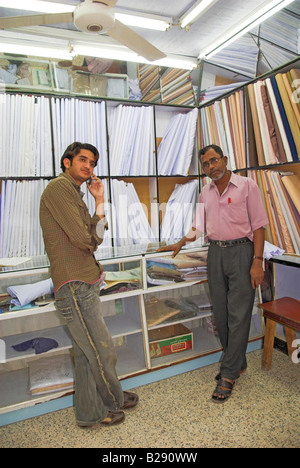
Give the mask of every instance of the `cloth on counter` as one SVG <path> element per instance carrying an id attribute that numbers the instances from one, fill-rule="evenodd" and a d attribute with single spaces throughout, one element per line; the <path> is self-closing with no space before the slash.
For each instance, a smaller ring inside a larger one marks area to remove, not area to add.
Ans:
<path id="1" fill-rule="evenodd" d="M 105 271 L 105 279 L 106 283 L 113 282 L 121 281 L 124 282 L 124 281 L 133 282 L 140 281 L 141 277 L 141 270 L 139 267 L 133 269 L 122 271 Z"/>
<path id="2" fill-rule="evenodd" d="M 185 280 L 195 280 L 199 279 L 199 280 L 208 278 L 207 277 L 207 268 L 205 267 L 193 267 L 191 268 L 187 268 L 179 270 L 182 272 L 184 281 Z"/>
<path id="3" fill-rule="evenodd" d="M 120 271 L 105 271 L 105 283 L 102 284 L 100 295 L 130 291 L 135 289 L 139 289 L 141 282 L 141 269 L 138 267 L 130 270 Z"/>
<path id="4" fill-rule="evenodd" d="M 22 307 L 29 304 L 37 298 L 49 294 L 53 294 L 54 289 L 51 278 L 32 284 L 18 285 L 7 287 L 7 291 L 12 297 L 11 303 L 17 306 Z"/>
<path id="5" fill-rule="evenodd" d="M 151 327 L 159 324 L 169 319 L 173 316 L 177 316 L 180 311 L 179 307 L 171 307 L 167 305 L 164 301 L 157 298 L 154 295 L 151 299 L 145 302 L 145 306 L 147 323 L 148 327 Z"/>
<path id="6" fill-rule="evenodd" d="M 151 278 L 151 277 L 147 275 L 147 281 L 148 285 L 155 286 L 165 285 L 170 284 L 174 284 L 175 282 L 174 280 L 166 279 L 159 278 L 161 279 L 153 278 Z M 180 280 L 183 281 L 185 280 Z"/>
<path id="7" fill-rule="evenodd" d="M 40 354 L 48 351 L 51 349 L 58 347 L 58 344 L 56 340 L 50 338 L 38 337 L 12 346 L 14 350 L 18 351 L 19 352 L 25 351 L 31 348 L 35 349 L 35 354 Z"/>
<path id="8" fill-rule="evenodd" d="M 106 295 L 114 293 L 119 293 L 126 292 L 138 289 L 140 289 L 141 286 L 139 282 L 135 283 L 123 282 L 116 282 L 109 286 L 108 284 L 106 288 L 100 290 L 100 296 Z"/>
<path id="9" fill-rule="evenodd" d="M 165 268 L 171 269 L 175 270 L 176 269 L 174 265 L 174 264 L 171 263 L 159 262 L 159 258 L 158 261 L 148 261 L 147 259 L 147 269 L 153 267 L 161 267 L 162 263 L 164 267 Z"/>
<path id="10" fill-rule="evenodd" d="M 200 280 L 207 277 L 207 252 L 195 252 L 197 253 L 181 254 L 176 258 L 168 257 L 159 257 L 154 260 L 156 261 L 147 261 L 147 280 L 150 285 L 160 285 L 177 282 L 188 280 Z"/>
<path id="11" fill-rule="evenodd" d="M 188 303 L 193 305 L 197 307 L 199 309 L 197 310 L 211 308 L 211 301 L 210 297 L 209 292 L 204 289 L 199 293 L 201 294 L 194 295 L 190 297 L 187 297 L 186 300 Z"/>
<path id="12" fill-rule="evenodd" d="M 272 244 L 267 241 L 265 241 L 264 248 L 264 258 L 268 260 L 273 256 L 276 255 L 282 255 L 285 251 L 276 246 Z"/>
<path id="13" fill-rule="evenodd" d="M 188 318 L 194 317 L 197 315 L 198 309 L 197 307 L 192 304 L 188 303 L 188 301 L 184 298 L 182 297 L 177 300 L 171 299 L 167 299 L 163 302 L 169 307 L 177 308 L 176 307 L 179 309 L 179 313 L 175 316 L 171 317 L 168 321 L 181 320 Z"/>
<path id="14" fill-rule="evenodd" d="M 74 384 L 74 373 L 73 364 L 70 355 L 62 354 L 64 355 L 54 356 L 47 358 L 33 360 L 29 365 L 29 389 L 32 394 L 36 395 L 58 391 L 71 390 Z"/>
<path id="15" fill-rule="evenodd" d="M 29 309 L 36 307 L 39 307 L 37 306 L 33 303 L 30 303 L 23 306 L 20 306 L 12 304 L 10 304 L 9 309 L 9 311 L 16 311 L 20 310 Z"/>
<path id="16" fill-rule="evenodd" d="M 181 269 L 197 267 L 206 267 L 207 261 L 201 258 L 193 257 L 187 254 L 188 255 L 180 255 L 180 257 L 174 259 L 174 265 L 175 265 L 177 269 Z"/>
<path id="17" fill-rule="evenodd" d="M 151 267 L 147 269 L 147 273 L 150 278 L 159 279 L 163 279 L 177 282 L 182 281 L 183 275 L 182 273 L 175 269 L 166 268 L 157 266 L 151 266 Z"/>

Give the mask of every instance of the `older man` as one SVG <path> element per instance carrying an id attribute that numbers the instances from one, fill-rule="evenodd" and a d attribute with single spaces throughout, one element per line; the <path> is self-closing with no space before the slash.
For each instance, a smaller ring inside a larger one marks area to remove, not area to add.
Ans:
<path id="1" fill-rule="evenodd" d="M 200 193 L 198 209 L 204 208 L 204 228 L 209 242 L 208 261 L 208 280 L 214 317 L 219 337 L 224 351 L 220 371 L 216 377 L 217 385 L 212 395 L 213 402 L 223 403 L 230 397 L 235 381 L 247 367 L 246 352 L 255 293 L 255 288 L 261 284 L 264 274 L 263 270 L 264 228 L 268 223 L 268 219 L 264 209 L 259 189 L 256 183 L 251 179 L 237 175 L 227 169 L 227 157 L 223 155 L 222 149 L 215 145 L 209 145 L 198 152 L 200 160 L 204 173 L 211 178 L 212 182 L 204 187 Z M 202 216 L 197 212 L 193 225 L 189 233 L 177 243 L 158 250 L 174 250 L 174 257 L 186 243 L 195 240 L 201 233 L 196 219 Z"/>

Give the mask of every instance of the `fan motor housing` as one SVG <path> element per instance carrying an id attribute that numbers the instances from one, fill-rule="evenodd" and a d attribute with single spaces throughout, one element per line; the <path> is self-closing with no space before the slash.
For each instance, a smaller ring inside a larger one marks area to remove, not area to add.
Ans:
<path id="1" fill-rule="evenodd" d="M 106 33 L 108 31 L 114 26 L 115 22 L 114 12 L 113 9 L 104 4 L 97 2 L 88 2 L 90 1 L 81 3 L 77 6 L 74 12 L 74 23 L 76 27 L 80 30 L 84 32 L 100 34 Z"/>

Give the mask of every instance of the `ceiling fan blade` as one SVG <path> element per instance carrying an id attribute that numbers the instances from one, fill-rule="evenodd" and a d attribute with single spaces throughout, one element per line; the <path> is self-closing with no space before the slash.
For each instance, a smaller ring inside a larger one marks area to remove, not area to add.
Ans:
<path id="1" fill-rule="evenodd" d="M 101 0 L 101 3 L 103 3 L 108 6 L 112 8 L 113 7 L 114 7 L 118 0 Z"/>
<path id="2" fill-rule="evenodd" d="M 154 61 L 166 57 L 166 55 L 146 40 L 129 28 L 119 21 L 115 19 L 115 26 L 106 33 L 122 44 L 126 46 L 138 54 L 144 57 L 150 61 Z"/>
<path id="3" fill-rule="evenodd" d="M 52 24 L 69 23 L 73 23 L 73 13 L 67 13 L 43 14 L 32 15 L 28 15 L 12 17 L 4 17 L 0 18 L 0 29 L 16 28 L 28 26 L 45 25 Z"/>

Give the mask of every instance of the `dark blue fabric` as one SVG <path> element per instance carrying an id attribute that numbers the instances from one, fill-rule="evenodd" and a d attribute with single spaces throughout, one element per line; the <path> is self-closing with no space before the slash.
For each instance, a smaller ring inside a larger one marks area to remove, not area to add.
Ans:
<path id="1" fill-rule="evenodd" d="M 56 340 L 50 338 L 38 337 L 40 338 L 35 338 L 12 346 L 15 350 L 20 352 L 25 351 L 31 348 L 34 348 L 36 354 L 40 354 L 46 352 L 51 349 L 58 347 L 58 344 Z"/>
<path id="2" fill-rule="evenodd" d="M 274 76 L 270 78 L 273 89 L 282 120 L 288 141 L 290 148 L 293 160 L 294 161 L 299 161 L 297 151 L 292 133 L 290 127 L 284 106 L 280 93 L 276 80 L 275 76 Z"/>

